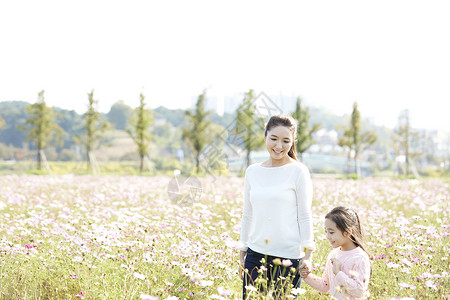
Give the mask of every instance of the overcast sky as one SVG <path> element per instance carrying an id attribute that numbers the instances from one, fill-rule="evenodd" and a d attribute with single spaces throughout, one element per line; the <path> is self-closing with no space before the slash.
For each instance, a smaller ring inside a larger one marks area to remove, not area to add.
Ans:
<path id="1" fill-rule="evenodd" d="M 19 100 L 35 102 L 39 91 L 44 90 L 48 105 L 84 112 L 87 101 L 87 93 L 93 89 L 101 111 L 107 112 L 112 104 L 121 100 L 133 107 L 138 105 L 139 95 L 142 91 L 151 107 L 187 108 L 205 88 L 211 97 L 235 96 L 252 89 L 275 97 L 288 96 L 300 96 L 308 106 L 323 106 L 338 114 L 351 113 L 353 101 L 357 101 L 362 115 L 388 127 L 394 126 L 401 110 L 409 109 L 413 127 L 449 129 L 450 93 L 450 1 L 211 1 L 0 1 L 0 101 Z"/>

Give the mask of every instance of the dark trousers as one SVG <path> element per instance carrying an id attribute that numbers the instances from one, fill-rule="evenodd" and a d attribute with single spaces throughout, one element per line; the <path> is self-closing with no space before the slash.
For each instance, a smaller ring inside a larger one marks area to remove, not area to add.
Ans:
<path id="1" fill-rule="evenodd" d="M 244 272 L 243 287 L 243 300 L 248 299 L 248 293 L 245 287 L 248 286 L 255 286 L 259 274 L 259 271 L 263 265 L 267 270 L 263 270 L 263 278 L 267 280 L 266 290 L 272 280 L 275 284 L 275 299 L 281 298 L 284 291 L 283 285 L 287 284 L 283 280 L 290 274 L 294 288 L 299 288 L 301 283 L 301 278 L 299 274 L 299 264 L 302 259 L 289 259 L 292 263 L 292 265 L 287 267 L 282 265 L 277 265 L 273 263 L 274 259 L 278 258 L 282 261 L 287 258 L 276 257 L 259 253 L 248 248 L 244 266 L 248 271 L 248 273 Z M 291 268 L 295 268 L 295 272 L 294 274 L 290 272 Z M 263 291 L 264 287 L 260 285 L 259 287 L 259 291 Z M 264 264 L 260 263 L 263 258 L 264 260 Z M 279 276 L 284 277 L 278 280 Z"/>

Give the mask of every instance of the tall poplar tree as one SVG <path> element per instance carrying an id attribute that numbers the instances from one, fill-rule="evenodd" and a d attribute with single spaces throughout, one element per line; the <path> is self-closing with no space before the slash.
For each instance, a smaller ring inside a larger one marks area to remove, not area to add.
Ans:
<path id="1" fill-rule="evenodd" d="M 88 169 L 92 167 L 91 155 L 93 150 L 97 147 L 101 140 L 106 129 L 109 127 L 107 121 L 100 119 L 100 114 L 97 109 L 98 101 L 94 99 L 94 89 L 88 95 L 88 111 L 84 114 L 85 128 L 86 129 L 84 143 L 86 151 L 87 167 Z"/>
<path id="2" fill-rule="evenodd" d="M 195 156 L 196 172 L 199 173 L 200 171 L 200 155 L 205 146 L 210 140 L 207 133 L 208 127 L 211 123 L 208 117 L 211 113 L 205 110 L 206 92 L 203 92 L 198 98 L 194 111 L 186 111 L 185 115 L 187 119 L 187 126 L 182 129 L 182 137 L 187 143 L 193 151 Z"/>
<path id="3" fill-rule="evenodd" d="M 264 143 L 262 131 L 263 129 L 263 119 L 256 114 L 255 110 L 256 110 L 254 102 L 255 98 L 253 91 L 251 89 L 246 93 L 244 94 L 244 98 L 241 104 L 237 109 L 237 116 L 235 129 L 235 133 L 239 141 L 237 142 L 242 143 L 242 147 L 246 152 L 246 162 L 247 168 L 251 164 L 250 158 L 251 152 L 256 150 L 261 147 Z"/>
<path id="4" fill-rule="evenodd" d="M 37 149 L 37 159 L 38 169 L 41 170 L 42 166 L 42 150 L 51 144 L 62 145 L 63 130 L 56 122 L 56 115 L 52 108 L 47 106 L 44 97 L 44 89 L 38 93 L 38 99 L 36 103 L 26 106 L 26 111 L 28 114 L 28 118 L 24 126 L 17 127 L 22 130 L 29 130 L 26 139 L 31 140 Z"/>
<path id="5" fill-rule="evenodd" d="M 296 109 L 294 113 L 292 113 L 293 118 L 297 120 L 298 124 L 297 125 L 297 132 L 296 149 L 298 153 L 300 160 L 303 160 L 303 153 L 310 147 L 314 144 L 314 141 L 312 135 L 320 129 L 320 124 L 314 123 L 312 127 L 309 126 L 309 121 L 310 117 L 308 108 L 303 108 L 300 97 L 298 97 L 296 104 Z"/>
<path id="6" fill-rule="evenodd" d="M 403 172 L 407 177 L 410 173 L 410 166 L 412 162 L 412 158 L 421 155 L 422 153 L 418 151 L 412 151 L 411 147 L 415 144 L 419 144 L 420 137 L 418 132 L 412 128 L 411 128 L 410 124 L 409 111 L 405 110 L 400 113 L 398 120 L 398 124 L 394 130 L 393 141 L 394 150 L 397 155 L 404 155 L 405 161 L 405 169 Z"/>
<path id="7" fill-rule="evenodd" d="M 355 172 L 359 178 L 360 176 L 360 168 L 358 159 L 361 152 L 365 150 L 371 145 L 375 143 L 377 139 L 377 135 L 372 131 L 368 131 L 361 133 L 360 113 L 358 109 L 358 105 L 357 102 L 354 102 L 353 109 L 350 122 L 350 126 L 345 130 L 343 135 L 338 142 L 339 146 L 348 148 L 348 167 L 352 155 L 354 162 L 354 174 Z"/>
<path id="8" fill-rule="evenodd" d="M 151 111 L 145 107 L 146 105 L 144 96 L 141 92 L 140 97 L 140 105 L 135 109 L 133 118 L 130 120 L 130 124 L 132 127 L 132 129 L 128 129 L 126 130 L 133 140 L 137 146 L 140 159 L 140 172 L 143 173 L 144 157 L 148 155 L 148 147 L 151 140 L 151 136 L 150 127 L 153 123 Z"/>

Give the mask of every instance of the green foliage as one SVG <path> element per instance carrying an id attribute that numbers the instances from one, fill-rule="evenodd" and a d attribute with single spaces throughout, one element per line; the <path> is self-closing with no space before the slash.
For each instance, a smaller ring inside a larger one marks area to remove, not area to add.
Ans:
<path id="1" fill-rule="evenodd" d="M 77 159 L 77 155 L 75 151 L 70 149 L 62 149 L 59 154 L 58 157 L 59 160 L 62 161 L 76 161 Z"/>
<path id="2" fill-rule="evenodd" d="M 251 152 L 256 150 L 260 148 L 264 143 L 263 136 L 263 119 L 256 115 L 255 108 L 254 100 L 255 98 L 253 90 L 249 90 L 248 92 L 244 94 L 244 98 L 242 104 L 238 108 L 236 112 L 237 116 L 235 128 L 235 133 L 238 138 L 239 136 L 238 142 L 246 152 L 246 160 L 247 168 L 250 164 L 250 156 Z"/>
<path id="3" fill-rule="evenodd" d="M 412 149 L 415 145 L 417 150 L 417 146 L 421 144 L 421 138 L 419 134 L 416 130 L 412 129 L 410 125 L 409 115 L 409 111 L 405 109 L 399 116 L 398 123 L 395 129 L 392 137 L 394 150 L 397 155 L 405 155 L 405 168 L 401 170 L 403 174 L 407 176 L 410 175 L 410 168 L 411 160 L 415 157 L 422 155 L 422 152 L 418 151 L 413 151 Z"/>
<path id="4" fill-rule="evenodd" d="M 134 118 L 130 122 L 132 129 L 127 129 L 127 132 L 131 137 L 137 146 L 140 159 L 140 172 L 143 172 L 144 157 L 148 155 L 148 147 L 151 140 L 150 126 L 152 125 L 152 116 L 151 111 L 145 108 L 146 105 L 144 96 L 141 92 L 140 97 L 140 104 L 138 108 L 136 108 Z"/>
<path id="5" fill-rule="evenodd" d="M 154 115 L 155 119 L 163 119 L 170 123 L 175 127 L 179 127 L 184 125 L 185 115 L 185 111 L 181 109 L 174 109 L 174 110 L 166 108 L 162 106 L 158 107 L 159 108 L 154 109 Z"/>
<path id="6" fill-rule="evenodd" d="M 309 121 L 310 117 L 308 108 L 302 108 L 300 96 L 299 98 L 298 96 L 296 104 L 296 109 L 294 113 L 292 113 L 293 118 L 298 121 L 297 128 L 297 132 L 296 149 L 299 154 L 300 159 L 302 159 L 302 155 L 307 149 L 315 143 L 312 136 L 316 131 L 320 129 L 320 123 L 314 123 L 310 128 Z"/>
<path id="7" fill-rule="evenodd" d="M 182 165 L 181 164 L 177 159 L 173 158 L 156 157 L 153 159 L 155 166 L 155 168 L 158 170 L 172 170 L 176 169 L 180 170 L 182 169 Z"/>
<path id="8" fill-rule="evenodd" d="M 26 172 L 26 173 L 30 175 L 47 175 L 50 173 L 46 170 L 35 169 L 31 169 Z"/>
<path id="9" fill-rule="evenodd" d="M 72 111 L 56 108 L 54 110 L 57 116 L 56 121 L 58 125 L 62 128 L 64 132 L 63 141 L 63 148 L 70 148 L 76 145 L 75 141 L 73 137 L 82 135 L 84 128 L 83 116 L 77 113 L 73 109 Z"/>
<path id="10" fill-rule="evenodd" d="M 51 144 L 62 144 L 62 139 L 63 131 L 59 125 L 55 121 L 55 114 L 52 108 L 48 107 L 45 102 L 44 95 L 44 89 L 38 95 L 38 101 L 34 104 L 29 105 L 25 108 L 28 114 L 28 118 L 26 122 L 26 126 L 19 126 L 20 130 L 28 131 L 26 138 L 31 141 L 37 149 L 37 153 L 38 169 L 41 169 L 42 158 L 41 156 L 42 150 Z"/>
<path id="11" fill-rule="evenodd" d="M 209 119 L 210 112 L 205 110 L 206 92 L 203 92 L 198 98 L 195 109 L 194 111 L 186 111 L 185 114 L 187 121 L 187 125 L 182 128 L 182 137 L 193 151 L 195 156 L 196 173 L 200 173 L 200 155 L 206 144 L 212 140 L 207 136 L 207 132 L 211 123 Z"/>
<path id="12" fill-rule="evenodd" d="M 353 109 L 352 113 L 349 127 L 347 127 L 338 142 L 339 146 L 343 147 L 348 148 L 348 162 L 350 162 L 351 155 L 353 154 L 354 166 L 354 172 L 360 177 L 360 171 L 358 159 L 360 153 L 376 142 L 378 136 L 372 131 L 366 131 L 361 134 L 360 113 L 358 107 L 357 102 L 354 102 Z"/>
<path id="13" fill-rule="evenodd" d="M 427 168 L 420 171 L 420 175 L 423 176 L 435 178 L 450 178 L 450 169 L 436 168 Z"/>
<path id="14" fill-rule="evenodd" d="M 106 120 L 100 120 L 100 114 L 97 109 L 98 101 L 94 99 L 94 89 L 88 95 L 88 111 L 84 114 L 85 130 L 85 135 L 81 139 L 85 147 L 86 151 L 86 156 L 88 168 L 92 167 L 91 156 L 92 151 L 97 147 L 98 147 L 102 140 L 104 132 L 109 126 Z"/>
<path id="15" fill-rule="evenodd" d="M 122 130 L 126 130 L 129 122 L 129 118 L 133 115 L 133 110 L 130 106 L 126 105 L 122 100 L 113 104 L 110 109 L 106 116 L 108 121 L 113 125 L 115 129 Z"/>
<path id="16" fill-rule="evenodd" d="M 0 115 L 0 129 L 4 127 L 5 125 L 5 121 Z"/>
<path id="17" fill-rule="evenodd" d="M 359 178 L 358 174 L 354 173 L 350 173 L 352 174 L 346 174 L 341 178 L 346 179 L 351 179 L 355 180 L 359 179 Z"/>
<path id="18" fill-rule="evenodd" d="M 172 124 L 168 122 L 164 122 L 163 124 L 153 125 L 152 128 L 152 141 L 158 146 L 159 150 L 165 153 L 173 153 L 175 149 L 181 149 L 181 137 L 182 133 L 180 128 L 175 128 Z"/>
<path id="19" fill-rule="evenodd" d="M 26 136 L 26 132 L 19 129 L 18 126 L 24 126 L 27 118 L 27 113 L 25 108 L 29 103 L 21 101 L 8 101 L 4 102 L 0 102 L 0 115 L 5 122 L 4 126 L 0 130 L 0 143 L 16 147 L 23 147 L 25 138 Z"/>

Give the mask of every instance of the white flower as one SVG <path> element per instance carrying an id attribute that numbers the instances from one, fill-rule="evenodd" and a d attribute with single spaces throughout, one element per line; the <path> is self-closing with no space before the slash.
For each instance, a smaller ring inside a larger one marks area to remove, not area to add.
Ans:
<path id="1" fill-rule="evenodd" d="M 248 291 L 252 291 L 256 292 L 258 290 L 253 286 L 245 286 L 245 289 Z"/>
<path id="2" fill-rule="evenodd" d="M 403 282 L 398 284 L 400 285 L 398 286 L 405 288 L 411 289 L 415 289 L 417 287 L 413 285 L 411 285 Z"/>
<path id="3" fill-rule="evenodd" d="M 134 278 L 135 277 L 139 279 L 143 280 L 147 277 L 143 274 L 141 274 L 137 272 L 134 272 L 133 276 L 134 274 Z"/>
<path id="4" fill-rule="evenodd" d="M 427 280 L 425 283 L 427 287 L 429 287 L 437 290 L 437 287 L 435 283 L 431 280 Z"/>
<path id="5" fill-rule="evenodd" d="M 402 262 L 406 265 L 410 267 L 413 265 L 408 259 L 404 258 L 400 261 Z"/>
<path id="6" fill-rule="evenodd" d="M 147 295 L 145 294 L 141 294 L 140 297 L 141 299 L 146 300 L 158 300 L 158 297 L 154 296 Z"/>
<path id="7" fill-rule="evenodd" d="M 292 294 L 297 295 L 304 295 L 302 294 L 306 293 L 306 289 L 298 288 L 293 288 L 291 291 Z"/>
<path id="8" fill-rule="evenodd" d="M 200 286 L 204 287 L 213 285 L 214 282 L 212 281 L 205 280 L 201 280 L 200 282 Z"/>
<path id="9" fill-rule="evenodd" d="M 388 268 L 398 268 L 400 265 L 393 262 L 389 262 L 387 265 Z"/>
<path id="10" fill-rule="evenodd" d="M 217 288 L 217 290 L 219 294 L 220 295 L 226 297 L 230 295 L 232 293 L 228 290 L 225 290 L 224 288 L 220 286 L 220 287 Z"/>

